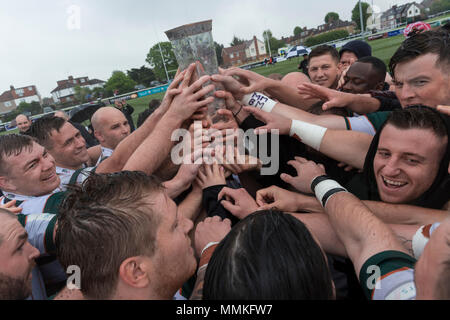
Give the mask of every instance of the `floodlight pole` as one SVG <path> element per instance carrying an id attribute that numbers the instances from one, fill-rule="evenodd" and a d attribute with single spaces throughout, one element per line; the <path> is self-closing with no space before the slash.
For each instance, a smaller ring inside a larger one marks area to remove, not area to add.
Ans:
<path id="1" fill-rule="evenodd" d="M 163 57 L 162 50 L 160 44 L 160 42 L 158 42 L 158 45 L 160 53 L 162 58 L 163 64 L 165 71 L 167 79 L 167 82 L 169 82 L 169 77 L 165 62 L 164 55 Z"/>
<path id="2" fill-rule="evenodd" d="M 271 56 L 270 40 L 268 36 L 268 32 L 266 31 L 265 33 L 266 37 L 265 37 L 267 41 L 269 50 L 269 55 L 271 58 L 272 54 Z"/>
<path id="3" fill-rule="evenodd" d="M 363 16 L 362 9 L 361 0 L 359 0 L 359 6 L 360 16 L 361 30 L 361 34 L 365 33 L 364 32 L 364 27 Z"/>

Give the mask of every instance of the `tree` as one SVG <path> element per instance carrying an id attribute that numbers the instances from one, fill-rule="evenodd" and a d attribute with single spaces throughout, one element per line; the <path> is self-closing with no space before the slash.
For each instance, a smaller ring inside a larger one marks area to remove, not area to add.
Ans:
<path id="1" fill-rule="evenodd" d="M 352 11 L 352 21 L 356 23 L 359 30 L 361 30 L 361 24 L 360 15 L 359 2 L 357 2 L 353 10 Z M 368 9 L 370 6 L 369 4 L 365 2 L 361 2 L 362 11 L 363 15 L 363 19 L 362 19 L 364 24 L 366 23 L 371 14 L 369 12 L 368 14 Z"/>
<path id="2" fill-rule="evenodd" d="M 74 95 L 77 101 L 81 103 L 83 103 L 87 102 L 92 95 L 92 91 L 87 87 L 81 87 L 77 85 L 77 86 L 74 87 L 75 93 Z"/>
<path id="3" fill-rule="evenodd" d="M 216 50 L 217 61 L 219 66 L 223 64 L 222 51 L 224 49 L 224 45 L 222 45 L 216 42 L 214 42 L 215 52 Z"/>
<path id="4" fill-rule="evenodd" d="M 430 8 L 430 14 L 434 14 L 450 10 L 450 0 L 441 0 L 439 1 L 433 2 Z"/>
<path id="5" fill-rule="evenodd" d="M 267 52 L 272 56 L 272 53 L 277 53 L 279 48 L 285 47 L 286 45 L 284 41 L 276 39 L 277 38 L 273 37 L 272 32 L 269 30 L 265 30 L 263 33 L 263 38 L 265 43 L 266 49 Z M 270 53 L 269 53 L 269 49 L 268 42 L 270 43 Z"/>
<path id="6" fill-rule="evenodd" d="M 325 17 L 324 21 L 328 24 L 328 23 L 332 23 L 332 22 L 340 20 L 339 19 L 339 14 L 335 12 L 329 12 Z"/>
<path id="7" fill-rule="evenodd" d="M 134 81 L 138 84 L 141 84 L 147 87 L 150 87 L 150 83 L 155 80 L 156 80 L 156 77 L 152 69 L 149 68 L 145 66 L 141 66 L 139 69 L 135 68 L 130 69 L 132 70 L 127 70 L 127 75 Z"/>
<path id="8" fill-rule="evenodd" d="M 295 27 L 293 32 L 294 36 L 296 36 L 302 33 L 300 32 L 303 32 L 303 29 L 301 27 L 297 26 Z"/>
<path id="9" fill-rule="evenodd" d="M 230 42 L 230 46 L 235 46 L 243 43 L 246 41 L 243 39 L 239 39 L 238 37 L 234 36 L 233 35 L 233 39 L 231 43 Z"/>
<path id="10" fill-rule="evenodd" d="M 167 71 L 173 71 L 178 69 L 178 65 L 172 46 L 170 42 L 160 42 L 161 52 L 158 43 L 152 47 L 147 55 L 146 61 L 150 66 L 152 68 L 154 73 L 157 80 L 162 81 L 167 80 L 166 74 L 165 70 L 162 55 L 164 58 L 164 60 Z"/>
<path id="11" fill-rule="evenodd" d="M 136 84 L 137 83 L 127 76 L 124 72 L 120 71 L 113 71 L 112 75 L 108 80 L 105 85 L 105 92 L 108 96 L 112 96 L 114 93 L 117 89 L 119 94 L 122 94 L 134 91 L 134 88 Z"/>
<path id="12" fill-rule="evenodd" d="M 42 108 L 39 102 L 33 101 L 30 103 L 28 103 L 24 101 L 21 101 L 16 110 L 17 114 L 28 113 L 28 112 L 34 115 L 42 113 Z"/>

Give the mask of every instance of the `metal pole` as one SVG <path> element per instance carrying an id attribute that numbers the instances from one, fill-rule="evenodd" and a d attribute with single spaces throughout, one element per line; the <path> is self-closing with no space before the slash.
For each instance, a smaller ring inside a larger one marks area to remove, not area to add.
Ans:
<path id="1" fill-rule="evenodd" d="M 359 6 L 360 16 L 361 30 L 361 34 L 364 33 L 364 27 L 363 16 L 362 9 L 361 0 L 359 0 Z"/>
<path id="2" fill-rule="evenodd" d="M 161 56 L 163 63 L 163 64 L 165 71 L 167 79 L 167 82 L 169 82 L 169 77 L 166 66 L 164 57 L 162 53 L 162 48 L 161 50 L 160 42 L 158 42 L 158 45 Z"/>
<path id="3" fill-rule="evenodd" d="M 271 55 L 270 40 L 268 34 L 267 30 L 265 33 L 268 45 L 269 51 L 269 56 L 271 56 Z"/>

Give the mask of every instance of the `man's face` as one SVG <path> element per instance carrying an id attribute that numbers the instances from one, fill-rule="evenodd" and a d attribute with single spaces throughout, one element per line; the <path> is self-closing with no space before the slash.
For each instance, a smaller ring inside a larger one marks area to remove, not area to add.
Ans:
<path id="1" fill-rule="evenodd" d="M 3 190 L 29 196 L 39 196 L 49 194 L 55 190 L 60 185 L 60 179 L 56 172 L 55 165 L 55 161 L 51 155 L 40 145 L 34 142 L 31 151 L 26 148 L 18 155 L 12 155 L 4 159 L 7 166 L 8 172 L 6 176 L 1 177 L 2 187 Z"/>
<path id="2" fill-rule="evenodd" d="M 441 298 L 436 296 L 436 288 L 440 281 L 442 281 L 439 276 L 445 271 L 445 267 L 444 263 L 450 259 L 450 220 L 446 220 L 433 232 L 421 256 L 415 266 L 415 273 L 414 277 L 416 289 L 416 299 L 425 300 L 423 299 L 434 300 Z"/>
<path id="3" fill-rule="evenodd" d="M 16 117 L 16 120 L 17 126 L 20 132 L 23 133 L 27 131 L 29 129 L 31 125 L 31 121 L 26 118 L 28 117 L 21 115 L 20 115 Z"/>
<path id="4" fill-rule="evenodd" d="M 403 108 L 408 106 L 420 104 L 432 107 L 439 105 L 450 105 L 450 75 L 440 66 L 435 66 L 439 55 L 429 53 L 407 62 L 399 63 L 395 69 L 395 77 L 394 81 L 396 94 Z"/>
<path id="5" fill-rule="evenodd" d="M 49 151 L 55 159 L 57 165 L 69 169 L 78 169 L 90 159 L 87 150 L 85 141 L 78 129 L 68 122 L 66 122 L 59 131 L 53 130 L 50 137 L 52 145 L 52 147 Z"/>
<path id="6" fill-rule="evenodd" d="M 308 70 L 312 83 L 329 88 L 334 89 L 336 88 L 340 74 L 337 64 L 330 54 L 326 54 L 321 56 L 315 57 L 309 59 L 309 68 Z"/>
<path id="7" fill-rule="evenodd" d="M 375 82 L 375 77 L 372 65 L 367 63 L 355 62 L 348 70 L 344 78 L 345 82 L 343 86 L 343 91 L 354 94 L 362 94 L 367 93 L 371 90 L 376 90 L 380 84 Z"/>
<path id="8" fill-rule="evenodd" d="M 340 59 L 339 68 L 341 68 L 341 70 L 345 69 L 352 65 L 359 59 L 357 57 L 353 52 L 349 51 L 344 51 L 341 55 Z"/>
<path id="9" fill-rule="evenodd" d="M 406 204 L 410 203 L 418 198 L 426 191 L 430 188 L 437 175 L 439 168 L 447 143 L 447 138 L 438 138 L 431 130 L 423 129 L 409 129 L 405 130 L 399 129 L 388 123 L 381 133 L 377 152 L 374 159 L 374 170 L 379 193 L 382 201 L 390 203 Z"/>
<path id="10" fill-rule="evenodd" d="M 122 112 L 111 112 L 108 116 L 103 118 L 100 130 L 95 130 L 95 135 L 99 141 L 102 146 L 109 148 L 114 150 L 121 141 L 127 137 L 130 133 L 130 125 L 125 117 Z"/>
<path id="11" fill-rule="evenodd" d="M 155 265 L 155 270 L 159 273 L 158 278 L 162 280 L 166 285 L 163 295 L 173 295 L 195 272 L 197 264 L 189 235 L 188 234 L 193 227 L 192 221 L 182 216 L 182 214 L 178 209 L 174 201 L 169 198 L 166 194 L 161 193 L 156 197 L 154 208 L 160 208 L 162 219 L 156 235 L 157 242 L 155 255 L 152 259 Z"/>
<path id="12" fill-rule="evenodd" d="M 3 214 L 0 218 L 0 236 L 3 240 L 0 244 L 0 300 L 15 300 L 24 299 L 31 294 L 31 282 L 32 276 L 31 272 L 35 264 L 34 259 L 39 256 L 39 251 L 35 248 L 27 241 L 28 237 L 26 231 L 14 217 L 8 217 Z"/>

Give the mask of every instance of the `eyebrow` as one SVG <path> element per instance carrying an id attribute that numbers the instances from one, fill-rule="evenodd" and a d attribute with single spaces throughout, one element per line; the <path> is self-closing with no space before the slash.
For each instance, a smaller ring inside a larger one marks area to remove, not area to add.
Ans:
<path id="1" fill-rule="evenodd" d="M 426 158 L 418 154 L 414 153 L 407 152 L 405 153 L 402 152 L 402 155 L 411 156 L 417 157 L 418 158 L 423 161 L 427 159 Z M 383 151 L 392 152 L 389 149 L 385 148 L 378 148 L 377 151 Z"/>
<path id="2" fill-rule="evenodd" d="M 28 234 L 25 232 L 21 233 L 16 239 L 16 241 L 15 250 L 16 250 L 22 246 L 24 242 L 26 242 L 28 238 Z"/>

